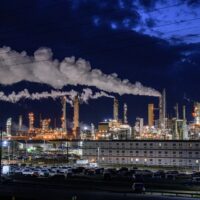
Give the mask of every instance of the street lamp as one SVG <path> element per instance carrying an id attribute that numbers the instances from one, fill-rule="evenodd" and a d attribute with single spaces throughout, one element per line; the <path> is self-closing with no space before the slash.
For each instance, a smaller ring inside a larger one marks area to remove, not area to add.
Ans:
<path id="1" fill-rule="evenodd" d="M 99 165 L 100 152 L 100 147 L 98 147 L 97 150 L 97 159 Z"/>
<path id="2" fill-rule="evenodd" d="M 200 167 L 199 160 L 196 160 L 196 164 L 198 165 L 198 169 L 200 172 Z"/>
<path id="3" fill-rule="evenodd" d="M 2 175 L 2 141 L 3 137 L 2 132 L 2 127 L 0 127 L 0 181 L 1 183 Z"/>

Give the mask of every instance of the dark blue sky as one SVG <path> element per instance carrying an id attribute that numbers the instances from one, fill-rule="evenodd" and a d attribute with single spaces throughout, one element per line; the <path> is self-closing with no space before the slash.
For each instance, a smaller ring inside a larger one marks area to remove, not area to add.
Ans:
<path id="1" fill-rule="evenodd" d="M 39 47 L 47 47 L 51 48 L 54 54 L 54 58 L 61 60 L 65 57 L 72 56 L 84 58 L 91 63 L 92 68 L 100 68 L 105 74 L 117 73 L 120 78 L 125 79 L 129 79 L 132 83 L 139 81 L 145 85 L 156 89 L 160 91 L 165 87 L 167 92 L 167 103 L 169 115 L 173 115 L 173 107 L 177 101 L 181 105 L 186 104 L 188 107 L 188 118 L 191 119 L 192 103 L 184 100 L 184 93 L 192 100 L 199 101 L 200 95 L 200 0 L 159 0 L 155 1 L 151 0 L 137 0 L 133 1 L 129 0 L 70 0 L 24 0 L 18 1 L 14 0 L 10 1 L 2 0 L 0 7 L 0 46 L 9 46 L 14 50 L 20 52 L 25 50 L 31 56 Z M 0 115 L 1 123 L 4 123 L 7 117 L 12 116 L 16 122 L 18 114 L 22 113 L 26 119 L 29 111 L 36 112 L 39 119 L 39 112 L 44 117 L 56 117 L 58 122 L 61 114 L 61 107 L 60 102 L 51 100 L 31 101 L 23 100 L 16 104 L 0 102 Z M 91 100 L 88 105 L 82 105 L 80 120 L 86 123 L 97 122 L 103 119 L 112 117 L 112 99 L 106 98 L 95 100 Z M 123 102 L 127 102 L 129 108 L 128 115 L 130 124 L 133 124 L 136 116 L 147 118 L 147 104 L 151 102 L 157 103 L 157 98 L 153 97 L 145 97 L 129 95 L 119 96 L 121 111 Z M 50 90 L 51 86 L 24 82 L 9 86 L 1 85 L 0 89 L 5 92 L 17 91 L 27 88 L 32 91 L 43 91 Z M 68 107 L 68 116 L 72 120 L 72 108 Z"/>

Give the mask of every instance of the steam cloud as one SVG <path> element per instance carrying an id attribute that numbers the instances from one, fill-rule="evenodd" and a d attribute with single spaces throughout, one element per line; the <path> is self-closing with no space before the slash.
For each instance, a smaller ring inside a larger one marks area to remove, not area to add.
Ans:
<path id="1" fill-rule="evenodd" d="M 66 96 L 66 101 L 72 105 L 73 105 L 73 101 L 74 97 L 78 94 L 78 92 L 74 90 L 68 91 L 57 91 L 53 90 L 50 92 L 32 93 L 32 94 L 26 89 L 24 89 L 24 90 L 17 93 L 13 92 L 11 94 L 7 95 L 3 92 L 0 92 L 0 101 L 4 101 L 8 102 L 15 103 L 21 100 L 21 99 L 38 100 L 44 99 L 51 98 L 55 100 L 56 99 L 63 96 Z M 94 95 L 91 89 L 87 88 L 85 88 L 81 94 L 79 94 L 81 102 L 87 103 L 89 99 L 96 99 L 101 97 L 105 97 L 114 98 L 114 97 L 102 91 L 100 92 L 96 92 Z"/>
<path id="2" fill-rule="evenodd" d="M 144 87 L 141 83 L 137 82 L 134 84 L 130 83 L 127 79 L 123 80 L 119 79 L 117 74 L 115 73 L 108 75 L 104 74 L 101 70 L 97 69 L 91 69 L 90 63 L 80 58 L 76 61 L 74 57 L 67 57 L 61 62 L 52 59 L 53 54 L 50 48 L 40 48 L 34 52 L 34 56 L 28 56 L 24 51 L 20 53 L 12 50 L 8 47 L 0 48 L 0 84 L 6 85 L 10 85 L 24 80 L 32 82 L 44 83 L 50 85 L 55 88 L 60 89 L 66 85 L 75 85 L 94 86 L 99 89 L 108 92 L 118 93 L 119 95 L 128 94 L 136 95 L 155 96 L 160 96 L 160 93 L 154 89 L 148 87 Z"/>

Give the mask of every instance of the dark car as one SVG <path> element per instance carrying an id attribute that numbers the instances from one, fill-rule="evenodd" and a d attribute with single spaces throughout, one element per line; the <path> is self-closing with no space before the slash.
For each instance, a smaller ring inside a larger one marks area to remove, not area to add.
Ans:
<path id="1" fill-rule="evenodd" d="M 134 183 L 132 186 L 133 192 L 138 193 L 145 193 L 145 187 L 143 183 Z"/>

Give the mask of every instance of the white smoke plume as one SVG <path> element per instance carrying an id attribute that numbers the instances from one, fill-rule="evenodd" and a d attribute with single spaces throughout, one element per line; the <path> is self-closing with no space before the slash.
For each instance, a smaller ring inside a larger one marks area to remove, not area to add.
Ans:
<path id="1" fill-rule="evenodd" d="M 0 101 L 4 101 L 8 102 L 15 103 L 21 100 L 21 99 L 38 100 L 51 98 L 55 100 L 56 99 L 63 96 L 66 96 L 66 100 L 69 104 L 73 105 L 73 100 L 76 95 L 79 95 L 81 102 L 87 103 L 89 99 L 96 99 L 101 97 L 105 97 L 114 98 L 114 97 L 102 91 L 100 92 L 96 92 L 94 95 L 90 88 L 85 88 L 82 93 L 79 94 L 78 92 L 74 90 L 68 91 L 57 91 L 53 90 L 50 92 L 46 92 L 37 93 L 39 92 L 33 93 L 31 93 L 26 89 L 17 93 L 13 91 L 12 93 L 7 95 L 3 92 L 1 90 L 0 95 Z"/>
<path id="2" fill-rule="evenodd" d="M 81 95 L 80 94 L 80 98 L 84 103 L 88 103 L 88 100 L 91 99 L 97 99 L 101 97 L 115 98 L 114 97 L 114 96 L 108 94 L 103 91 L 98 92 L 97 91 L 94 95 L 91 89 L 89 88 L 85 88 L 87 89 L 83 89 L 83 91 Z"/>
<path id="3" fill-rule="evenodd" d="M 6 85 L 10 85 L 24 80 L 32 82 L 44 83 L 50 85 L 55 88 L 60 89 L 66 85 L 73 85 L 94 86 L 99 89 L 108 92 L 118 93 L 119 95 L 128 94 L 136 95 L 155 96 L 160 96 L 159 92 L 152 88 L 146 87 L 141 84 L 142 83 L 137 82 L 134 84 L 130 83 L 127 79 L 123 80 L 119 79 L 117 74 L 115 73 L 109 75 L 105 74 L 99 69 L 91 69 L 90 63 L 80 58 L 76 61 L 74 57 L 66 57 L 63 61 L 53 60 L 52 57 L 53 54 L 50 48 L 40 48 L 34 52 L 34 56 L 28 56 L 24 51 L 20 53 L 12 50 L 8 47 L 0 48 L 0 84 Z"/>

